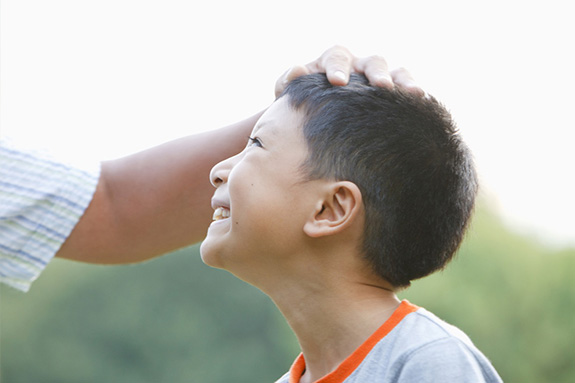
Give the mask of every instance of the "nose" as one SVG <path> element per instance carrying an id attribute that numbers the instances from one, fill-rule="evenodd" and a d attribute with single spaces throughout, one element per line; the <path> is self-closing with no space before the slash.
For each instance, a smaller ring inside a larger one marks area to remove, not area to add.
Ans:
<path id="1" fill-rule="evenodd" d="M 234 156 L 222 161 L 217 164 L 211 169 L 210 176 L 210 181 L 214 187 L 218 187 L 222 184 L 227 182 L 230 173 L 233 167 L 233 165 L 237 156 Z"/>

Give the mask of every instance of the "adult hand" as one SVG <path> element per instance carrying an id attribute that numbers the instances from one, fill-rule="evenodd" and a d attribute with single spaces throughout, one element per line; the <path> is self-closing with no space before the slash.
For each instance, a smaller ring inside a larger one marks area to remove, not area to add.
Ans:
<path id="1" fill-rule="evenodd" d="M 395 86 L 399 86 L 412 93 L 423 96 L 425 93 L 417 84 L 409 72 L 404 67 L 389 72 L 386 60 L 382 57 L 377 55 L 361 58 L 355 57 L 347 48 L 340 46 L 334 46 L 326 51 L 317 59 L 304 66 L 297 65 L 291 68 L 282 75 L 276 82 L 275 91 L 276 97 L 280 95 L 290 81 L 300 76 L 313 73 L 325 73 L 329 81 L 334 85 L 342 86 L 348 83 L 350 73 L 355 72 L 364 74 L 368 80 L 372 85 L 391 89 Z"/>

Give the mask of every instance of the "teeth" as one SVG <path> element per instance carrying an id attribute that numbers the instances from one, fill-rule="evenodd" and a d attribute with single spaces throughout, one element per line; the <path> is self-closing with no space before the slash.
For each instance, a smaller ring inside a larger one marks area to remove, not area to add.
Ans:
<path id="1" fill-rule="evenodd" d="M 221 207 L 219 207 L 215 209 L 213 216 L 213 220 L 216 221 L 230 217 L 230 212 L 228 209 Z"/>

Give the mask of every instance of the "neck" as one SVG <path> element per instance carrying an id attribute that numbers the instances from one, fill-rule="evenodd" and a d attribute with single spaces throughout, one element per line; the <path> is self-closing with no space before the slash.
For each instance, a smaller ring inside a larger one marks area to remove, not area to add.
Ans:
<path id="1" fill-rule="evenodd" d="M 333 273 L 334 279 L 326 272 L 323 264 L 320 272 L 310 272 L 291 279 L 292 283 L 282 284 L 282 287 L 266 292 L 275 302 L 296 335 L 306 362 L 306 370 L 300 381 L 302 383 L 315 381 L 333 371 L 391 316 L 400 303 L 393 291 L 379 280 L 375 283 L 365 278 L 342 278 L 341 274 Z"/>

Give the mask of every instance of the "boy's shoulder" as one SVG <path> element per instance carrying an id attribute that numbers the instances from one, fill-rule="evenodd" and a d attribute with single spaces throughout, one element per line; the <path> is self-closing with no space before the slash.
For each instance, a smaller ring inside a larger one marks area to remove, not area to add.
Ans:
<path id="1" fill-rule="evenodd" d="M 449 340 L 458 343 L 460 342 L 467 347 L 475 348 L 469 337 L 460 329 L 446 322 L 424 308 L 420 307 L 415 311 L 406 316 L 387 337 L 397 337 L 407 350 L 411 350 L 428 346 L 435 342 Z"/>
<path id="2" fill-rule="evenodd" d="M 440 319 L 433 313 L 404 301 L 403 307 L 410 306 L 410 311 L 385 334 L 362 359 L 360 363 L 350 371 L 345 367 L 346 361 L 333 374 L 340 378 L 329 382 L 346 383 L 437 382 L 480 383 L 498 383 L 503 382 L 489 361 L 474 345 L 467 335 L 456 327 Z M 276 383 L 285 383 L 289 381 L 289 373 L 280 378 Z M 356 358 L 357 354 L 349 357 Z"/>
<path id="3" fill-rule="evenodd" d="M 401 322 L 374 347 L 364 360 L 362 364 L 345 382 L 350 383 L 369 382 L 423 382 L 427 381 L 488 382 L 501 382 L 500 378 L 488 359 L 478 350 L 467 335 L 456 327 L 442 320 L 424 308 L 420 308 L 404 317 Z"/>

